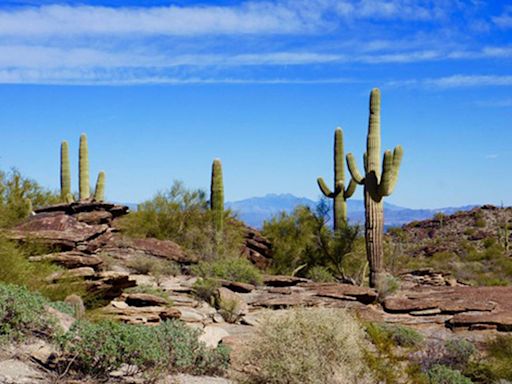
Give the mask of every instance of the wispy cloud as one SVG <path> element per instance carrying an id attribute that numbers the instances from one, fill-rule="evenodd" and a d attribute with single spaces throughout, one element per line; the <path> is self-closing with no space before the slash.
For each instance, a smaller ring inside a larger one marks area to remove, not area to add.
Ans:
<path id="1" fill-rule="evenodd" d="M 499 154 L 488 154 L 484 157 L 487 159 L 494 160 L 492 159 L 497 159 L 499 156 Z"/>
<path id="2" fill-rule="evenodd" d="M 493 17 L 492 20 L 497 26 L 504 29 L 511 28 L 512 28 L 512 6 L 507 6 L 509 7 L 506 7 L 501 15 Z"/>
<path id="3" fill-rule="evenodd" d="M 391 80 L 386 83 L 387 86 L 394 87 L 405 87 L 420 86 L 426 88 L 436 88 L 443 89 L 458 88 L 481 87 L 495 86 L 499 87 L 504 86 L 512 86 L 512 75 L 467 75 L 457 74 L 455 75 L 435 78 L 396 80 Z"/>
<path id="4" fill-rule="evenodd" d="M 8 9 L 0 10 L 0 36 L 23 36 L 127 35 L 132 34 L 155 35 L 250 34 L 301 33 L 319 30 L 333 24 L 329 20 L 334 15 L 339 17 L 426 20 L 438 17 L 443 9 L 441 1 L 427 1 L 424 6 L 405 0 L 371 0 L 349 1 L 320 0 L 246 2 L 236 6 L 177 6 L 155 7 L 120 7 L 56 5 Z"/>
<path id="5" fill-rule="evenodd" d="M 111 70 L 97 69 L 12 69 L 10 70 L 0 70 L 0 84 L 30 84 L 63 85 L 107 85 L 114 86 L 147 85 L 157 84 L 162 85 L 186 85 L 231 84 L 235 85 L 240 84 L 302 84 L 306 85 L 325 84 L 348 84 L 360 82 L 351 78 L 326 78 L 314 79 L 292 78 L 269 78 L 217 77 L 179 76 L 162 73 L 157 74 L 127 69 L 117 69 Z"/>

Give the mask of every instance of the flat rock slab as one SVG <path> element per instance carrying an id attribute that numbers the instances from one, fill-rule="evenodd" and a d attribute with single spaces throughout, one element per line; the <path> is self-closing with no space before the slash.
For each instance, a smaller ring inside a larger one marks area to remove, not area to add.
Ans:
<path id="1" fill-rule="evenodd" d="M 9 238 L 15 240 L 38 240 L 53 246 L 67 248 L 75 248 L 78 243 L 84 242 L 103 233 L 108 229 L 108 225 L 90 225 L 80 222 L 75 218 L 60 212 L 53 213 L 44 213 L 35 215 L 30 217 L 21 224 L 6 233 Z"/>
<path id="2" fill-rule="evenodd" d="M 31 383 L 41 383 L 45 382 L 42 374 L 33 368 L 28 364 L 22 361 L 14 359 L 7 359 L 9 360 L 0 361 L 0 383 L 10 383 L 14 384 Z"/>
<path id="3" fill-rule="evenodd" d="M 94 269 L 98 269 L 103 262 L 98 256 L 86 254 L 82 252 L 76 251 L 70 251 L 68 252 L 53 253 L 47 255 L 37 256 L 33 256 L 28 259 L 31 261 L 45 261 L 60 265 L 69 269 L 83 267 L 91 267 Z"/>
<path id="4" fill-rule="evenodd" d="M 124 295 L 125 302 L 130 306 L 142 307 L 147 306 L 165 306 L 169 304 L 169 300 L 167 300 L 159 296 L 154 295 L 145 293 L 130 293 Z"/>
<path id="5" fill-rule="evenodd" d="M 197 256 L 184 251 L 179 245 L 169 240 L 160 240 L 151 238 L 145 239 L 132 239 L 116 234 L 114 234 L 105 245 L 100 248 L 100 251 L 110 254 L 113 258 L 128 259 L 139 256 L 152 256 L 169 260 L 175 261 L 179 263 L 186 264 L 196 263 L 199 260 Z"/>
<path id="6" fill-rule="evenodd" d="M 86 212 L 98 212 L 105 211 L 111 214 L 112 217 L 118 217 L 126 214 L 129 212 L 129 208 L 127 206 L 110 203 L 102 202 L 90 201 L 85 201 L 69 203 L 59 204 L 54 205 L 34 210 L 36 214 L 44 213 L 57 212 L 64 213 L 68 215 L 72 215 L 81 213 Z"/>
<path id="7" fill-rule="evenodd" d="M 374 289 L 347 284 L 329 283 L 307 283 L 298 285 L 314 292 L 316 296 L 345 300 L 353 300 L 368 304 L 375 302 L 378 296 L 377 292 Z"/>
<path id="8" fill-rule="evenodd" d="M 181 318 L 181 312 L 174 308 L 156 306 L 138 307 L 130 307 L 120 308 L 115 305 L 110 305 L 101 309 L 102 313 L 106 315 L 111 316 L 120 321 L 131 324 L 157 324 L 164 320 Z"/>
<path id="9" fill-rule="evenodd" d="M 453 328 L 482 329 L 496 329 L 502 331 L 512 331 L 512 287 L 476 287 L 459 286 L 455 287 L 445 287 L 419 288 L 403 292 L 398 296 L 389 297 L 383 302 L 383 307 L 386 312 L 396 314 L 397 319 L 402 314 L 416 318 L 413 322 L 421 322 L 423 317 L 427 321 L 444 320 L 447 326 Z"/>
<path id="10" fill-rule="evenodd" d="M 264 281 L 265 285 L 273 287 L 285 287 L 294 286 L 300 283 L 306 283 L 311 282 L 311 280 L 303 278 L 291 276 L 281 275 L 264 275 Z"/>

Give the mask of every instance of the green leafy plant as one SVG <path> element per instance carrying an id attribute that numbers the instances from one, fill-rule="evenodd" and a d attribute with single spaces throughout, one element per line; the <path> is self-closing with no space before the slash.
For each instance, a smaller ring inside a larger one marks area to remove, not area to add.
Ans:
<path id="1" fill-rule="evenodd" d="M 297 207 L 291 214 L 283 213 L 264 223 L 263 233 L 271 242 L 273 246 L 273 271 L 277 273 L 290 274 L 300 266 L 306 265 L 298 272 L 307 276 L 308 271 L 316 266 L 327 268 L 333 276 L 344 279 L 356 275 L 365 263 L 363 254 L 356 251 L 359 238 L 359 226 L 343 225 L 335 231 L 328 227 L 330 207 L 326 200 L 322 198 L 314 210 L 309 207 L 303 206 Z M 344 262 L 350 259 L 350 263 Z"/>
<path id="2" fill-rule="evenodd" d="M 125 365 L 132 367 L 131 374 L 142 373 L 147 381 L 154 380 L 165 372 L 186 372 L 196 374 L 223 374 L 227 366 L 228 357 L 227 350 L 223 348 L 210 349 L 198 341 L 199 331 L 191 329 L 179 321 L 167 321 L 155 327 L 117 323 L 103 320 L 95 323 L 84 321 L 78 321 L 67 334 L 59 338 L 59 344 L 67 359 L 64 363 L 68 365 L 71 360 L 71 368 L 79 374 L 101 379 L 107 378 L 109 373 Z"/>
<path id="3" fill-rule="evenodd" d="M 239 256 L 243 243 L 243 229 L 241 225 L 229 210 L 224 210 L 224 224 L 222 232 L 219 234 L 215 227 L 213 218 L 214 212 L 209 209 L 208 203 L 204 190 L 187 190 L 181 182 L 175 182 L 169 190 L 157 194 L 154 198 L 139 205 L 137 211 L 133 212 L 121 219 L 120 225 L 125 233 L 130 236 L 142 238 L 151 237 L 171 240 L 205 259 L 228 256 Z M 222 247 L 217 246 L 222 243 Z"/>
<path id="4" fill-rule="evenodd" d="M 43 188 L 36 181 L 22 176 L 18 170 L 14 169 L 7 173 L 0 171 L 0 228 L 12 227 L 28 216 L 31 210 L 30 205 L 35 209 L 59 202 L 60 198 L 57 194 Z"/>
<path id="5" fill-rule="evenodd" d="M 50 284 L 47 280 L 48 276 L 54 273 L 66 273 L 63 269 L 45 262 L 31 262 L 27 259 L 31 256 L 50 252 L 47 248 L 36 243 L 28 243 L 21 245 L 0 236 L 0 282 L 14 284 L 27 287 L 30 291 L 38 291 L 44 296 L 53 301 L 63 300 L 67 296 L 74 293 L 81 295 L 85 294 L 85 285 L 79 280 L 64 280 L 56 284 Z"/>
<path id="6" fill-rule="evenodd" d="M 210 278 L 200 278 L 193 284 L 193 292 L 195 296 L 209 303 L 213 306 L 214 304 L 215 296 L 218 289 L 221 285 L 218 280 Z"/>
<path id="7" fill-rule="evenodd" d="M 308 271 L 306 276 L 310 279 L 316 282 L 335 282 L 336 280 L 332 274 L 327 268 L 320 266 L 315 266 L 308 270 Z"/>
<path id="8" fill-rule="evenodd" d="M 32 334 L 43 335 L 49 337 L 52 332 L 53 321 L 45 310 L 44 306 L 49 302 L 39 294 L 31 292 L 26 288 L 10 284 L 0 283 L 0 341 L 20 341 L 25 337 Z"/>
<path id="9" fill-rule="evenodd" d="M 429 384 L 472 384 L 472 380 L 466 377 L 459 371 L 443 365 L 435 365 L 428 370 Z"/>

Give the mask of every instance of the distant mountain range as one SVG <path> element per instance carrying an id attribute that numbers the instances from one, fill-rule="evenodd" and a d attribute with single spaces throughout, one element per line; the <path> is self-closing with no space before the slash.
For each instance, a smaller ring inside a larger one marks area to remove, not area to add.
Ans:
<path id="1" fill-rule="evenodd" d="M 262 197 L 255 197 L 233 202 L 227 202 L 226 207 L 231 209 L 236 212 L 239 218 L 249 225 L 257 228 L 261 228 L 264 221 L 270 219 L 277 214 L 283 211 L 290 213 L 299 205 L 305 205 L 311 207 L 315 207 L 317 202 L 307 198 L 297 197 L 291 194 L 268 194 Z M 411 209 L 391 204 L 384 202 L 385 226 L 388 227 L 399 226 L 415 220 L 424 220 L 430 218 L 437 213 L 451 214 L 457 211 L 469 210 L 476 206 L 470 205 L 459 207 L 451 207 L 435 209 Z M 351 199 L 347 201 L 348 217 L 350 222 L 355 223 L 362 223 L 364 220 L 364 204 L 363 200 Z"/>

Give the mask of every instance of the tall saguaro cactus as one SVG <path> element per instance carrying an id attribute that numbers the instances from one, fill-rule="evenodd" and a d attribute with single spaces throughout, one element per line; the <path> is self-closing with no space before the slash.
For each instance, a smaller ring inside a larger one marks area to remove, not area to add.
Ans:
<path id="1" fill-rule="evenodd" d="M 347 156 L 347 162 L 349 170 L 354 181 L 364 186 L 365 216 L 365 233 L 367 257 L 370 268 L 370 287 L 378 287 L 383 268 L 383 242 L 384 222 L 383 197 L 391 195 L 397 182 L 399 169 L 403 155 L 403 150 L 400 145 L 396 147 L 393 152 L 386 150 L 384 154 L 382 168 L 380 160 L 381 152 L 381 134 L 380 117 L 381 97 L 379 89 L 375 88 L 370 93 L 370 111 L 367 141 L 367 149 L 364 155 L 364 165 L 365 173 L 363 178 L 357 167 L 354 157 L 350 152 Z"/>
<path id="2" fill-rule="evenodd" d="M 344 153 L 343 134 L 342 129 L 338 127 L 335 131 L 334 148 L 334 191 L 330 190 L 323 179 L 324 178 L 318 177 L 317 182 L 322 193 L 327 197 L 333 199 L 333 212 L 334 210 L 333 225 L 335 231 L 342 227 L 347 221 L 347 209 L 346 200 L 352 196 L 358 184 L 351 179 L 347 188 L 345 189 Z"/>
<path id="3" fill-rule="evenodd" d="M 224 191 L 223 182 L 222 165 L 220 159 L 214 159 L 212 166 L 210 198 L 210 207 L 213 213 L 214 217 L 214 224 L 217 232 L 221 232 L 223 230 L 224 212 Z"/>
<path id="4" fill-rule="evenodd" d="M 104 171 L 100 171 L 98 175 L 95 189 L 94 200 L 97 201 L 104 201 L 105 181 L 105 173 Z"/>
<path id="5" fill-rule="evenodd" d="M 70 193 L 71 195 L 71 176 L 70 171 L 69 150 L 68 141 L 62 141 L 61 145 L 60 162 L 60 175 L 61 193 L 61 197 L 64 201 Z"/>
<path id="6" fill-rule="evenodd" d="M 90 190 L 89 169 L 88 146 L 87 140 L 87 136 L 83 133 L 80 137 L 79 156 L 79 194 L 80 200 L 87 200 L 90 196 Z"/>

